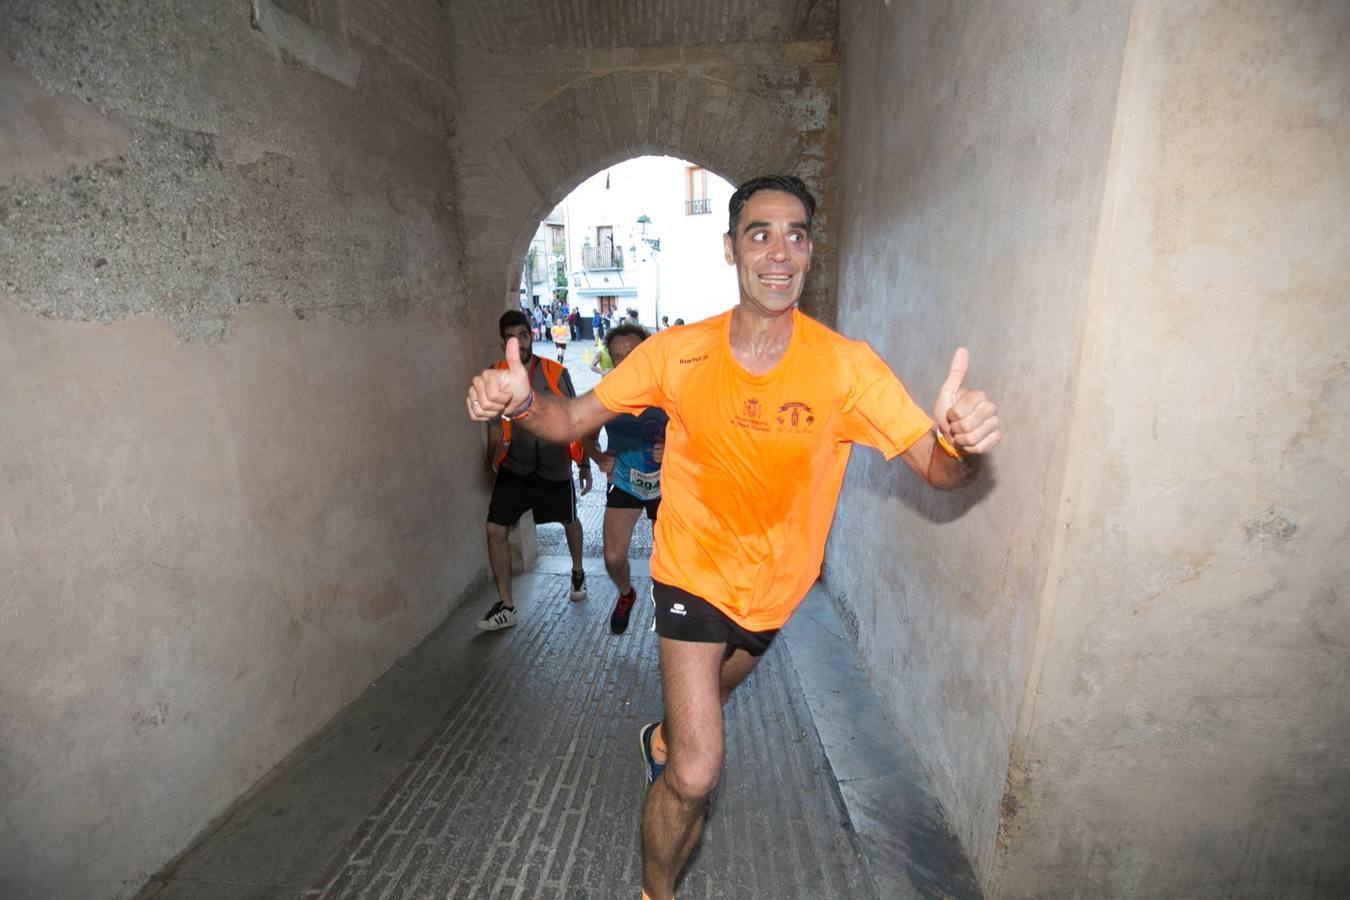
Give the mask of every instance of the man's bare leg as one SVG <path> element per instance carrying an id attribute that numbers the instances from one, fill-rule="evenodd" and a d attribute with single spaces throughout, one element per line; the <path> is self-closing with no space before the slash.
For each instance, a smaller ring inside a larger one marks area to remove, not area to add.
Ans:
<path id="1" fill-rule="evenodd" d="M 724 706 L 731 693 L 754 669 L 760 658 L 752 655 L 743 648 L 738 648 L 731 657 L 723 661 L 720 672 L 720 696 L 721 702 Z"/>
<path id="2" fill-rule="evenodd" d="M 632 588 L 630 567 L 628 553 L 636 523 L 643 510 L 610 507 L 605 510 L 603 537 L 604 558 L 607 571 L 620 594 L 627 594 Z"/>
<path id="3" fill-rule="evenodd" d="M 673 898 L 675 881 L 701 835 L 707 799 L 720 778 L 724 744 L 722 705 L 731 692 L 753 669 L 759 659 L 740 649 L 724 661 L 725 645 L 674 641 L 661 637 L 659 644 L 666 712 L 661 728 L 668 755 L 665 770 L 648 791 L 642 815 L 644 890 L 652 900 Z"/>
<path id="4" fill-rule="evenodd" d="M 724 707 L 734 689 L 754 670 L 760 658 L 739 647 L 732 656 L 723 660 L 719 674 L 719 684 L 720 702 Z M 665 750 L 664 730 L 665 726 L 663 722 L 658 724 L 657 732 L 653 737 L 653 755 L 657 763 L 665 765 L 667 758 Z"/>
<path id="5" fill-rule="evenodd" d="M 509 530 L 506 526 L 488 522 L 486 528 L 488 553 L 490 566 L 500 600 L 506 607 L 513 608 L 511 577 L 511 556 L 508 538 Z"/>
<path id="6" fill-rule="evenodd" d="M 579 517 L 574 516 L 572 521 L 564 524 L 565 535 L 572 562 L 571 588 L 569 596 L 572 601 L 582 601 L 587 599 L 582 557 L 583 543 L 583 530 Z"/>
<path id="7" fill-rule="evenodd" d="M 674 896 L 674 882 L 701 834 L 705 801 L 719 778 L 723 748 L 722 710 L 720 700 L 720 668 L 725 645 L 684 642 L 660 638 L 659 647 L 666 712 L 662 727 L 668 753 L 667 767 L 647 792 L 642 818 L 643 888 L 652 900 L 667 900 Z"/>
<path id="8" fill-rule="evenodd" d="M 572 521 L 564 524 L 565 535 L 568 548 L 571 557 L 573 572 L 582 571 L 583 530 L 579 517 L 574 517 Z"/>

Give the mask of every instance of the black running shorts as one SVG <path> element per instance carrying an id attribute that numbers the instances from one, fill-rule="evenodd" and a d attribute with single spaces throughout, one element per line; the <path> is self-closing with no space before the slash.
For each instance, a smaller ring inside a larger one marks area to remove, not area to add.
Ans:
<path id="1" fill-rule="evenodd" d="M 630 509 L 636 509 L 645 510 L 649 519 L 654 522 L 656 519 L 660 504 L 660 496 L 649 500 L 643 500 L 612 484 L 608 485 L 606 504 L 607 508 Z"/>
<path id="2" fill-rule="evenodd" d="M 514 526 L 526 511 L 532 511 L 536 524 L 556 522 L 568 524 L 576 517 L 576 502 L 572 480 L 556 481 L 543 478 L 536 473 L 520 475 L 502 467 L 495 477 L 487 519 L 489 523 L 510 527 Z"/>
<path id="3" fill-rule="evenodd" d="M 681 589 L 654 581 L 652 598 L 655 609 L 653 628 L 661 637 L 679 641 L 709 643 L 724 643 L 726 647 L 725 657 L 729 658 L 737 648 L 742 648 L 755 657 L 762 656 L 768 649 L 779 630 L 755 632 L 743 628 L 710 603 Z"/>

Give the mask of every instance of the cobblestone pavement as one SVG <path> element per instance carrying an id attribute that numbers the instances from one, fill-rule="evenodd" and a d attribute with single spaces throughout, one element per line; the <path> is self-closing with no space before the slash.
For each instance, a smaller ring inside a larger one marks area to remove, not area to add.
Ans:
<path id="1" fill-rule="evenodd" d="M 598 559 L 603 557 L 603 523 L 605 508 L 605 484 L 601 480 L 588 494 L 578 497 L 578 515 L 582 523 L 583 535 L 583 557 Z M 538 553 L 547 556 L 567 556 L 568 552 L 565 540 L 565 533 L 561 525 L 552 523 L 537 526 Z M 629 559 L 645 559 L 651 556 L 653 542 L 652 524 L 644 513 L 639 516 L 629 548 Z M 596 588 L 596 583 L 591 583 L 592 590 Z"/>
<path id="2" fill-rule="evenodd" d="M 474 623 L 497 597 L 486 581 L 443 624 L 240 800 L 187 851 L 144 884 L 138 900 L 291 900 L 295 898 L 636 898 L 640 885 L 639 812 L 645 786 L 637 742 L 638 727 L 662 714 L 650 603 L 639 602 L 627 635 L 612 637 L 606 627 L 613 595 L 600 558 L 601 495 L 596 491 L 581 506 L 588 529 L 585 565 L 592 594 L 587 602 L 567 601 L 569 561 L 558 525 L 540 529 L 541 553 L 533 569 L 514 578 L 520 625 L 502 632 L 479 632 Z M 726 769 L 702 843 L 679 888 L 682 898 L 934 898 L 979 900 L 980 890 L 912 749 L 886 717 L 834 602 L 819 588 L 812 591 L 759 667 L 726 707 Z M 649 528 L 633 540 L 634 579 L 641 592 L 648 589 Z M 567 354 L 581 391 L 597 381 L 574 346 Z"/>
<path id="3" fill-rule="evenodd" d="M 566 575 L 558 574 L 535 597 L 535 614 L 501 636 L 502 646 L 307 897 L 595 898 L 636 897 L 640 889 L 639 812 L 645 785 L 637 738 L 639 725 L 660 716 L 661 703 L 650 605 L 639 604 L 627 635 L 609 635 L 607 601 L 568 602 Z M 727 705 L 727 765 L 703 842 L 680 887 L 681 898 L 853 898 L 877 896 L 786 649 L 777 645 Z"/>

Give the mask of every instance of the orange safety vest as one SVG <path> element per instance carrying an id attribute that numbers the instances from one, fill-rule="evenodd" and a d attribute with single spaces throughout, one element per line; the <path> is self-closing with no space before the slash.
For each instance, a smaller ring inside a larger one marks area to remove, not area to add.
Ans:
<path id="1" fill-rule="evenodd" d="M 553 394 L 562 398 L 559 382 L 565 370 L 564 366 L 551 359 L 535 356 L 531 364 L 529 379 L 532 387 L 534 365 L 542 365 L 547 385 Z M 512 423 L 502 419 L 501 424 L 503 440 L 494 461 L 494 468 L 499 468 L 509 451 Z M 582 447 L 579 442 L 573 442 L 568 445 L 572 462 L 580 464 L 584 458 Z M 503 359 L 493 364 L 493 368 L 500 370 L 508 368 L 507 360 Z"/>

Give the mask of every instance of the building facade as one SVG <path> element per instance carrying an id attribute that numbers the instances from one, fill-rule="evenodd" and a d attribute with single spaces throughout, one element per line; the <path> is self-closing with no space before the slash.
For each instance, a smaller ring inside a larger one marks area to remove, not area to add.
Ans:
<path id="1" fill-rule="evenodd" d="M 733 188 L 725 179 L 697 165 L 669 157 L 638 157 L 610 167 L 581 183 L 559 206 L 566 233 L 569 298 L 587 318 L 597 312 L 618 318 L 628 316 L 654 328 L 664 319 L 694 321 L 730 307 L 737 298 L 734 270 L 724 259 L 722 237 L 726 227 L 726 208 Z M 542 240 L 543 223 L 532 247 Z"/>

